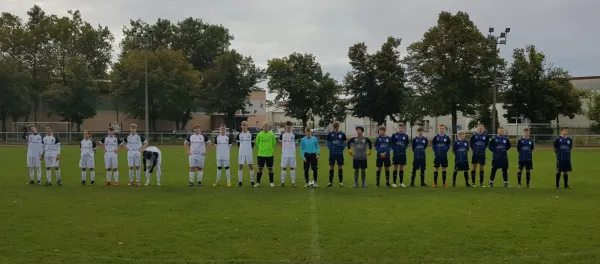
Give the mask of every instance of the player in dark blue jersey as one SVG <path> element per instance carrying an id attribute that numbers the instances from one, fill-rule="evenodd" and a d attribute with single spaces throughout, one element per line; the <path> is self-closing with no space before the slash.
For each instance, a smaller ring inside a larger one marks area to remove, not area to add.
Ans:
<path id="1" fill-rule="evenodd" d="M 480 187 L 487 187 L 484 184 L 484 169 L 486 162 L 486 153 L 490 138 L 485 131 L 484 125 L 482 123 L 478 123 L 477 128 L 477 133 L 473 134 L 470 139 L 470 146 L 473 152 L 471 162 L 472 163 L 471 178 L 473 187 L 477 186 L 476 185 L 476 172 L 479 164 L 479 179 Z"/>
<path id="2" fill-rule="evenodd" d="M 337 164 L 339 184 L 340 187 L 343 187 L 343 176 L 344 154 L 345 149 L 346 145 L 346 134 L 339 130 L 340 125 L 340 121 L 334 121 L 332 127 L 333 125 L 333 131 L 328 134 L 326 141 L 326 145 L 329 150 L 329 164 L 330 168 L 329 173 L 329 182 L 327 187 L 331 187 L 333 183 L 335 165 Z"/>
<path id="3" fill-rule="evenodd" d="M 530 137 L 530 129 L 526 127 L 523 131 L 523 137 L 518 140 L 517 146 L 519 166 L 517 175 L 518 183 L 518 188 L 521 188 L 522 178 L 522 172 L 524 168 L 526 171 L 526 178 L 527 188 L 531 188 L 530 182 L 531 178 L 531 171 L 533 168 L 533 164 L 532 153 L 534 149 L 534 141 Z"/>
<path id="4" fill-rule="evenodd" d="M 404 167 L 407 162 L 407 155 L 406 151 L 408 147 L 409 143 L 409 137 L 405 132 L 404 134 L 405 126 L 402 122 L 398 126 L 398 132 L 394 133 L 391 138 L 392 142 L 393 157 L 392 162 L 394 167 L 393 172 L 393 182 L 392 187 L 397 187 L 396 182 L 398 174 L 399 172 L 399 182 L 401 187 L 407 187 L 403 184 L 404 174 Z"/>
<path id="5" fill-rule="evenodd" d="M 375 148 L 377 152 L 377 156 L 376 165 L 377 169 L 376 174 L 376 187 L 380 187 L 380 183 L 381 171 L 384 166 L 385 167 L 386 187 L 391 187 L 389 180 L 390 178 L 390 168 L 391 166 L 390 153 L 392 149 L 391 142 L 391 138 L 386 135 L 386 129 L 384 126 L 380 126 L 378 130 L 380 135 L 376 139 L 375 144 Z"/>
<path id="6" fill-rule="evenodd" d="M 565 128 L 561 128 L 561 135 L 555 140 L 553 145 L 557 160 L 556 185 L 556 189 L 560 188 L 560 179 L 561 173 L 563 173 L 564 185 L 565 190 L 570 188 L 568 181 L 568 172 L 572 171 L 571 160 L 571 150 L 573 146 L 573 142 L 571 138 L 567 136 L 568 134 L 568 128 L 564 127 Z"/>
<path id="7" fill-rule="evenodd" d="M 438 171 L 441 166 L 442 169 L 442 175 L 443 187 L 446 188 L 447 186 L 446 182 L 447 174 L 448 161 L 447 154 L 450 149 L 451 141 L 450 137 L 445 134 L 446 127 L 442 124 L 438 125 L 439 133 L 433 138 L 432 143 L 432 148 L 434 152 L 434 182 L 433 187 L 437 189 L 438 175 Z"/>
<path id="8" fill-rule="evenodd" d="M 509 188 L 508 181 L 508 167 L 509 165 L 507 153 L 511 146 L 509 139 L 505 135 L 504 129 L 501 126 L 498 130 L 498 133 L 495 137 L 491 139 L 490 143 L 488 146 L 489 150 L 493 152 L 492 159 L 492 168 L 489 187 L 494 187 L 494 183 L 495 175 L 498 169 L 501 169 L 504 182 L 504 187 Z"/>
<path id="9" fill-rule="evenodd" d="M 420 175 L 421 187 L 427 187 L 427 184 L 425 182 L 426 160 L 426 149 L 428 145 L 428 140 L 423 134 L 423 128 L 418 126 L 417 131 L 417 136 L 413 138 L 411 146 L 413 153 L 413 167 L 411 177 L 411 182 L 410 187 L 415 187 L 415 183 L 416 171 L 420 169 Z"/>
<path id="10" fill-rule="evenodd" d="M 456 183 L 457 175 L 459 171 L 463 171 L 466 187 L 473 187 L 469 183 L 468 171 L 469 171 L 468 155 L 469 147 L 468 141 L 465 138 L 465 132 L 461 130 L 458 134 L 458 140 L 455 141 L 453 145 L 452 150 L 455 156 L 455 166 L 453 174 L 453 187 L 456 187 Z"/>

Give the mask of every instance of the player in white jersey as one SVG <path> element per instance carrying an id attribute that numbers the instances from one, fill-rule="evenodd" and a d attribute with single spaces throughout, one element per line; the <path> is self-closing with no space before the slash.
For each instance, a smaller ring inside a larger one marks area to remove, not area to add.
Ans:
<path id="1" fill-rule="evenodd" d="M 46 172 L 46 186 L 51 186 L 51 168 L 55 168 L 56 180 L 57 185 L 62 185 L 61 183 L 60 172 L 59 167 L 60 153 L 61 148 L 59 139 L 54 135 L 50 126 L 45 126 L 46 134 L 42 140 L 44 147 L 44 156 Z"/>
<path id="2" fill-rule="evenodd" d="M 194 186 L 194 182 L 195 174 L 197 174 L 197 180 L 198 186 L 202 186 L 203 172 L 205 158 L 207 154 L 207 150 L 210 145 L 210 139 L 205 135 L 201 134 L 201 129 L 200 125 L 196 124 L 193 127 L 194 134 L 188 136 L 184 142 L 184 146 L 189 158 L 189 186 Z"/>
<path id="3" fill-rule="evenodd" d="M 123 143 L 126 147 L 128 151 L 129 182 L 128 186 L 135 185 L 139 186 L 141 174 L 140 170 L 141 162 L 141 152 L 147 147 L 148 143 L 146 139 L 142 136 L 137 133 L 137 124 L 130 124 L 130 133 L 125 139 Z M 136 181 L 137 182 L 133 183 L 134 169 L 135 168 Z"/>
<path id="4" fill-rule="evenodd" d="M 230 152 L 232 141 L 230 137 L 226 133 L 226 128 L 223 123 L 220 127 L 220 134 L 215 137 L 216 150 L 217 170 L 216 183 L 212 186 L 218 186 L 221 177 L 222 169 L 225 169 L 226 172 L 227 186 L 231 186 L 230 175 Z"/>
<path id="5" fill-rule="evenodd" d="M 108 131 L 108 135 L 104 137 L 100 141 L 100 145 L 104 151 L 104 160 L 106 171 L 106 179 L 105 186 L 110 186 L 112 181 L 112 173 L 114 176 L 114 187 L 119 185 L 118 160 L 118 153 L 120 149 L 120 145 L 122 144 L 121 139 L 114 135 L 114 128 L 109 126 Z"/>
<path id="6" fill-rule="evenodd" d="M 94 162 L 96 146 L 96 142 L 91 139 L 88 131 L 84 129 L 84 137 L 82 141 L 81 139 L 80 146 L 81 152 L 79 166 L 81 169 L 81 185 L 84 186 L 86 185 L 86 170 L 89 170 L 90 174 L 90 185 L 94 186 L 95 182 L 95 173 L 94 169 L 95 165 Z"/>
<path id="7" fill-rule="evenodd" d="M 157 186 L 161 186 L 161 170 L 162 156 L 161 152 L 158 148 L 154 146 L 150 146 L 144 150 L 143 156 L 144 156 L 143 164 L 146 178 L 145 186 L 150 185 L 150 176 L 152 172 L 156 169 Z"/>
<path id="8" fill-rule="evenodd" d="M 23 139 L 27 140 L 28 144 L 27 157 L 27 166 L 29 170 L 29 184 L 34 184 L 34 172 L 37 168 L 37 184 L 41 184 L 41 179 L 42 175 L 41 168 L 41 162 L 43 158 L 44 147 L 43 145 L 42 136 L 38 133 L 37 128 L 33 125 L 24 128 Z M 28 132 L 32 132 L 29 135 Z"/>
<path id="9" fill-rule="evenodd" d="M 281 182 L 280 187 L 284 187 L 284 184 L 286 176 L 286 169 L 289 168 L 292 182 L 292 187 L 296 187 L 295 178 L 296 159 L 296 155 L 297 139 L 295 134 L 291 131 L 292 123 L 289 121 L 287 121 L 284 133 L 281 133 L 280 138 L 282 145 L 282 150 L 281 165 L 282 169 L 281 176 Z"/>
<path id="10" fill-rule="evenodd" d="M 248 164 L 251 186 L 254 186 L 253 154 L 254 139 L 252 134 L 248 130 L 248 123 L 245 121 L 241 122 L 242 132 L 237 135 L 237 141 L 239 149 L 238 154 L 238 162 L 239 166 L 238 171 L 238 186 L 242 187 L 243 173 L 243 168 L 244 164 Z"/>

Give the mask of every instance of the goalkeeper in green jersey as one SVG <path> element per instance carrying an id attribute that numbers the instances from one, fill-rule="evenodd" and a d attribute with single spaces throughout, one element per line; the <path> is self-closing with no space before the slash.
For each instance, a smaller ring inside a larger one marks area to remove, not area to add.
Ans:
<path id="1" fill-rule="evenodd" d="M 261 181 L 263 169 L 266 163 L 266 165 L 269 171 L 269 178 L 270 186 L 274 188 L 274 178 L 273 167 L 274 159 L 273 154 L 276 143 L 276 138 L 274 133 L 269 130 L 269 123 L 265 122 L 263 125 L 263 131 L 259 132 L 255 140 L 258 151 L 257 159 L 258 165 L 257 181 L 254 187 L 259 187 Z"/>

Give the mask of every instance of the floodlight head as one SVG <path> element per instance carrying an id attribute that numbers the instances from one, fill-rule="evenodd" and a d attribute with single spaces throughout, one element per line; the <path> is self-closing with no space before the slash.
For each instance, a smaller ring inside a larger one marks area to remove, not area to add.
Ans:
<path id="1" fill-rule="evenodd" d="M 489 29 L 489 33 L 493 33 L 494 31 L 494 27 L 490 27 Z"/>
<path id="2" fill-rule="evenodd" d="M 501 38 L 505 38 L 506 37 L 506 33 L 504 32 L 503 31 L 500 35 Z"/>
<path id="3" fill-rule="evenodd" d="M 506 28 L 505 31 L 507 33 L 509 33 L 511 29 L 512 28 Z"/>

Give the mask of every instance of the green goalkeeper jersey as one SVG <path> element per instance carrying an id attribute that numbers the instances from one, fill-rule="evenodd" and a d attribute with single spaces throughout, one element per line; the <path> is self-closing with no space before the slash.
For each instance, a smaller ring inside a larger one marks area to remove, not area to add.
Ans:
<path id="1" fill-rule="evenodd" d="M 274 148 L 276 144 L 276 138 L 274 133 L 270 131 L 268 132 L 261 131 L 258 134 L 255 141 L 258 148 L 258 156 L 261 157 L 271 157 L 273 156 Z"/>

